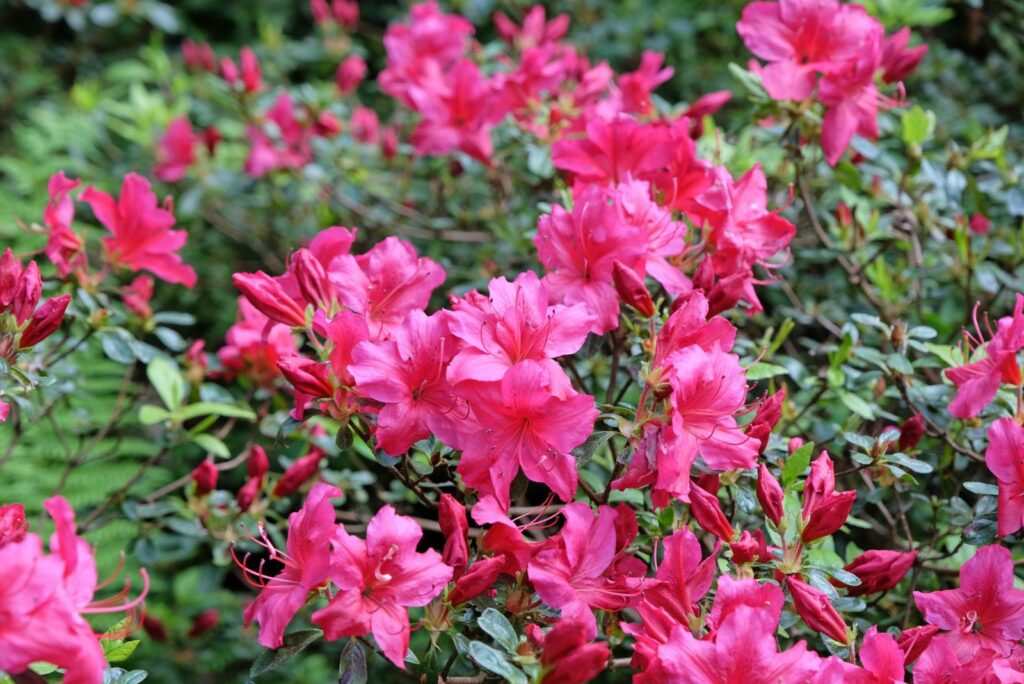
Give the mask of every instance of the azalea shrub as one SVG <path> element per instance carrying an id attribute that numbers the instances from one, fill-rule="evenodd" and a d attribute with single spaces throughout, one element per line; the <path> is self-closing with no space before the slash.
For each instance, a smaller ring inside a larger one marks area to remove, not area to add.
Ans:
<path id="1" fill-rule="evenodd" d="M 588 682 L 1024 682 L 1024 398 L 1024 205 L 1019 83 L 1021 9 L 968 3 L 796 0 L 638 5 L 679 19 L 647 30 L 621 5 L 421 2 L 402 7 L 334 0 L 289 7 L 33 0 L 16 9 L 26 26 L 47 26 L 43 49 L 16 59 L 54 72 L 55 81 L 20 76 L 9 147 L 0 164 L 12 215 L 0 262 L 0 594 L 0 682 L 295 681 L 565 684 Z M 4 49 L 41 42 L 12 34 Z"/>

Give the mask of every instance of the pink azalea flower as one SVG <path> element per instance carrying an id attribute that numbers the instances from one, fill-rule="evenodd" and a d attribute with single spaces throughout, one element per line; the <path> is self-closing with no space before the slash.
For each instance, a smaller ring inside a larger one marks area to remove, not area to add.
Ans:
<path id="1" fill-rule="evenodd" d="M 623 109 L 628 112 L 646 116 L 654 112 L 654 107 L 651 98 L 651 94 L 658 86 L 667 81 L 674 75 L 674 69 L 670 67 L 663 67 L 664 59 L 664 53 L 646 50 L 642 54 L 640 66 L 636 71 L 623 74 L 619 79 L 618 85 L 622 92 Z"/>
<path id="2" fill-rule="evenodd" d="M 696 345 L 707 351 L 718 349 L 727 353 L 733 348 L 737 331 L 729 321 L 719 316 L 709 316 L 709 303 L 702 292 L 695 291 L 685 297 L 675 301 L 671 315 L 657 334 L 653 368 L 668 368 L 670 355 L 692 345 Z"/>
<path id="3" fill-rule="evenodd" d="M 747 47 L 758 57 L 769 62 L 760 73 L 767 93 L 775 99 L 803 100 L 812 94 L 818 72 L 830 72 L 857 56 L 875 39 L 882 26 L 860 5 L 841 3 L 837 0 L 781 0 L 777 2 L 752 2 L 746 6 L 736 28 Z"/>
<path id="4" fill-rule="evenodd" d="M 363 106 L 359 106 L 354 109 L 350 118 L 350 128 L 353 139 L 364 144 L 377 144 L 380 133 L 380 121 L 376 112 L 372 109 Z"/>
<path id="5" fill-rule="evenodd" d="M 569 305 L 583 303 L 596 319 L 591 328 L 592 333 L 602 334 L 618 327 L 619 302 L 613 282 L 613 269 L 616 261 L 642 275 L 646 256 L 645 238 L 639 229 L 624 223 L 614 207 L 609 204 L 603 192 L 598 187 L 588 187 L 575 198 L 572 213 L 557 205 L 552 207 L 551 213 L 540 217 L 534 242 L 541 262 L 548 272 L 544 280 L 553 297 Z"/>
<path id="6" fill-rule="evenodd" d="M 997 654 L 989 649 L 980 649 L 968 657 L 960 657 L 948 637 L 940 637 L 932 640 L 928 647 L 916 662 L 913 669 L 913 681 L 917 684 L 957 684 L 963 682 L 989 682 Z"/>
<path id="7" fill-rule="evenodd" d="M 422 536 L 422 529 L 412 519 L 398 515 L 389 504 L 377 512 L 368 524 L 365 541 L 349 534 L 339 525 L 332 541 L 330 578 L 340 589 L 328 606 L 314 613 L 313 622 L 321 627 L 329 640 L 372 633 L 385 656 L 399 668 L 403 668 L 410 637 L 408 607 L 424 606 L 441 593 L 452 577 L 452 568 L 444 563 L 437 551 L 431 549 L 419 554 L 416 547 Z"/>
<path id="8" fill-rule="evenodd" d="M 427 65 L 426 73 L 419 82 L 409 87 L 408 94 L 414 108 L 423 118 L 412 133 L 411 140 L 416 154 L 426 156 L 444 156 L 458 149 L 489 166 L 493 149 L 490 132 L 492 128 L 505 114 L 496 108 L 497 94 L 492 84 L 482 77 L 479 69 L 472 60 L 462 59 L 443 74 L 434 62 Z"/>
<path id="9" fill-rule="evenodd" d="M 821 130 L 821 144 L 828 163 L 835 166 L 855 134 L 870 139 L 878 138 L 877 115 L 880 97 L 874 82 L 874 77 L 880 66 L 882 32 L 880 26 L 870 41 L 865 44 L 861 54 L 843 67 L 825 75 L 820 83 L 819 98 L 827 107 Z"/>
<path id="10" fill-rule="evenodd" d="M 670 211 L 658 205 L 652 198 L 650 184 L 646 182 L 629 180 L 615 187 L 613 196 L 624 223 L 637 227 L 646 238 L 645 270 L 647 274 L 661 283 L 670 295 L 682 295 L 693 289 L 690 281 L 677 266 L 669 262 L 668 258 L 682 255 L 686 249 L 687 228 L 684 222 L 674 220 Z"/>
<path id="11" fill-rule="evenodd" d="M 172 121 L 158 143 L 157 148 L 157 164 L 154 168 L 154 175 L 159 179 L 166 182 L 176 182 L 181 180 L 196 160 L 195 148 L 199 141 L 199 137 L 195 134 L 188 117 L 178 117 Z"/>
<path id="12" fill-rule="evenodd" d="M 907 48 L 910 37 L 910 31 L 909 27 L 903 27 L 885 39 L 883 48 L 882 65 L 884 70 L 882 78 L 887 83 L 895 83 L 909 77 L 916 69 L 920 62 L 928 51 L 928 46 L 923 44 L 911 48 Z"/>
<path id="13" fill-rule="evenodd" d="M 454 357 L 448 369 L 448 380 L 454 384 L 467 380 L 498 381 L 515 364 L 524 360 L 537 361 L 549 371 L 551 382 L 563 397 L 571 392 L 571 383 L 563 370 L 553 359 L 578 352 L 594 321 L 584 304 L 566 305 L 549 305 L 549 293 L 543 282 L 531 270 L 521 274 L 511 283 L 503 277 L 490 280 L 486 297 L 474 291 L 461 298 L 453 298 L 451 311 L 448 315 L 450 329 L 465 345 Z"/>
<path id="14" fill-rule="evenodd" d="M 1014 588 L 1014 571 L 1011 553 L 1007 548 L 993 545 L 980 548 L 960 569 L 960 588 L 931 592 L 914 592 L 914 601 L 927 622 L 946 631 L 944 637 L 960 658 L 965 659 L 985 648 L 1004 656 L 1009 654 L 1014 644 L 1024 638 L 1024 592 Z"/>
<path id="15" fill-rule="evenodd" d="M 654 175 L 654 182 L 663 194 L 665 205 L 682 212 L 694 223 L 698 225 L 702 223 L 700 206 L 695 202 L 710 185 L 712 180 L 711 167 L 709 163 L 697 157 L 696 145 L 691 136 L 692 120 L 682 117 L 672 122 L 670 129 L 671 139 L 669 143 L 671 156 L 664 171 Z"/>
<path id="16" fill-rule="evenodd" d="M 1022 383 L 1021 373 L 1015 356 L 1024 346 L 1024 294 L 1017 293 L 1013 315 L 999 319 L 996 332 L 985 345 L 985 357 L 975 362 L 971 362 L 945 371 L 945 376 L 957 386 L 956 396 L 949 406 L 950 413 L 957 418 L 966 419 L 976 416 L 992 401 L 1002 383 L 1018 385 Z M 976 322 L 977 334 L 979 343 L 982 334 Z"/>
<path id="17" fill-rule="evenodd" d="M 160 208 L 147 180 L 133 172 L 124 177 L 119 199 L 89 186 L 82 194 L 80 199 L 90 205 L 99 221 L 113 234 L 103 240 L 106 259 L 114 266 L 124 266 L 133 271 L 147 270 L 164 281 L 183 284 L 191 289 L 196 283 L 196 273 L 191 266 L 184 264 L 178 252 L 187 240 L 187 232 L 170 230 L 174 223 L 174 216 L 168 208 Z"/>
<path id="18" fill-rule="evenodd" d="M 988 431 L 989 445 L 985 453 L 985 463 L 998 480 L 998 535 L 1002 537 L 1013 533 L 1024 527 L 1024 428 L 1012 418 L 1002 418 L 993 422 Z"/>
<path id="19" fill-rule="evenodd" d="M 527 635 L 532 645 L 540 648 L 540 662 L 544 669 L 543 679 L 546 684 L 585 684 L 599 677 L 607 664 L 611 654 L 608 645 L 602 642 L 590 643 L 587 637 L 586 623 L 567 619 L 560 619 L 546 634 L 539 635 L 540 630 L 530 630 L 535 625 L 527 625 Z"/>
<path id="20" fill-rule="evenodd" d="M 74 202 L 69 193 L 79 186 L 82 181 L 68 179 L 62 170 L 50 177 L 48 184 L 49 200 L 43 214 L 44 222 L 50 231 L 44 253 L 57 268 L 60 275 L 65 278 L 73 271 L 86 265 L 86 258 L 83 239 L 71 227 L 75 211 Z"/>
<path id="21" fill-rule="evenodd" d="M 458 470 L 466 484 L 479 490 L 481 494 L 494 496 L 506 509 L 509 504 L 509 488 L 520 467 L 529 480 L 547 484 L 562 501 L 570 501 L 575 494 L 578 480 L 575 459 L 570 452 L 590 435 L 598 414 L 593 397 L 586 395 L 559 396 L 553 393 L 550 374 L 545 366 L 535 361 L 525 360 L 511 367 L 499 382 L 462 382 L 456 389 L 473 411 L 472 424 L 477 432 L 467 431 Z"/>
<path id="22" fill-rule="evenodd" d="M 636 677 L 634 681 L 640 684 L 668 684 L 685 681 L 691 684 L 720 684 L 724 682 L 743 682 L 747 684 L 805 684 L 821 665 L 818 654 L 808 652 L 803 641 L 785 651 L 779 652 L 774 634 L 778 619 L 777 613 L 762 607 L 739 605 L 722 623 L 713 642 L 695 639 L 687 626 L 678 626 L 673 629 L 668 642 L 659 647 L 657 658 L 648 671 Z"/>
<path id="23" fill-rule="evenodd" d="M 502 12 L 494 12 L 493 19 L 496 30 L 503 40 L 523 50 L 533 47 L 557 42 L 563 39 L 568 31 L 570 20 L 569 16 L 564 14 L 555 16 L 548 22 L 545 6 L 538 4 L 530 8 L 523 19 L 522 26 L 518 26 L 506 15 Z"/>
<path id="24" fill-rule="evenodd" d="M 225 376 L 232 378 L 241 375 L 264 387 L 272 386 L 275 380 L 281 376 L 277 363 L 280 358 L 297 354 L 294 334 L 289 326 L 272 321 L 257 309 L 243 296 L 238 301 L 239 317 L 236 323 L 228 330 L 224 346 L 216 353 L 225 369 Z"/>
<path id="25" fill-rule="evenodd" d="M 445 270 L 431 259 L 418 256 L 413 246 L 395 237 L 389 237 L 374 245 L 367 253 L 357 256 L 343 254 L 332 260 L 328 274 L 335 286 L 342 304 L 365 317 L 373 339 L 388 337 L 411 311 L 426 309 L 433 290 L 444 282 Z"/>
<path id="26" fill-rule="evenodd" d="M 560 610 L 562 618 L 581 622 L 588 640 L 596 637 L 597 627 L 591 609 L 618 611 L 630 604 L 643 588 L 644 563 L 626 555 L 625 548 L 636 534 L 617 540 L 616 525 L 622 513 L 614 508 L 601 505 L 596 517 L 588 504 L 576 502 L 567 505 L 561 509 L 566 521 L 557 538 L 557 543 L 540 550 L 530 563 L 528 574 L 539 596 L 547 605 Z"/>
<path id="27" fill-rule="evenodd" d="M 335 76 L 335 82 L 341 95 L 348 95 L 355 91 L 358 86 L 366 76 L 367 68 L 365 60 L 359 54 L 352 54 L 340 63 Z"/>
<path id="28" fill-rule="evenodd" d="M 244 164 L 244 172 L 254 178 L 259 178 L 273 170 L 285 168 L 294 169 L 301 168 L 312 159 L 312 150 L 310 146 L 308 129 L 298 121 L 290 95 L 286 92 L 282 92 L 263 116 L 267 123 L 275 126 L 274 135 L 269 135 L 258 125 L 249 125 L 245 131 L 251 145 L 249 154 Z"/>
<path id="29" fill-rule="evenodd" d="M 903 682 L 905 677 L 905 656 L 894 638 L 887 633 L 879 632 L 876 626 L 871 626 L 865 634 L 859 654 L 864 670 L 863 676 L 857 681 L 866 684 L 891 684 L 895 682 Z"/>
<path id="30" fill-rule="evenodd" d="M 262 540 L 254 540 L 270 552 L 270 558 L 285 565 L 283 571 L 267 581 L 261 571 L 254 570 L 239 562 L 247 575 L 260 582 L 262 589 L 256 599 L 245 609 L 244 618 L 246 627 L 255 620 L 260 624 L 259 643 L 268 648 L 279 648 L 283 643 L 284 630 L 293 617 L 305 604 L 310 594 L 326 585 L 331 564 L 331 547 L 337 545 L 336 538 L 335 509 L 330 499 L 342 496 L 340 489 L 325 483 L 318 483 L 312 488 L 301 509 L 289 516 L 286 549 L 283 553 L 274 547 L 261 528 Z"/>
<path id="31" fill-rule="evenodd" d="M 394 340 L 362 341 L 352 349 L 352 362 L 348 369 L 362 395 L 383 405 L 378 414 L 376 435 L 378 446 L 388 454 L 397 455 L 404 453 L 417 441 L 434 434 L 447 445 L 458 448 L 462 443 L 460 422 L 469 413 L 446 379 L 446 368 L 456 350 L 445 316 L 440 312 L 430 316 L 417 309 L 410 313 L 401 326 L 393 330 Z"/>
<path id="32" fill-rule="evenodd" d="M 668 165 L 672 154 L 672 146 L 668 144 L 669 132 L 664 126 L 642 124 L 625 115 L 616 116 L 609 120 L 597 115 L 592 115 L 586 118 L 585 131 L 578 135 L 561 139 L 552 146 L 551 155 L 554 166 L 560 170 L 570 172 L 577 183 L 617 184 L 630 178 L 645 178 Z"/>

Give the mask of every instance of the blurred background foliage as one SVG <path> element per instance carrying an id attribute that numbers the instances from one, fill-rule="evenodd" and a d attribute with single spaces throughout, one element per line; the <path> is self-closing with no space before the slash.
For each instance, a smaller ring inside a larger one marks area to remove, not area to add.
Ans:
<path id="1" fill-rule="evenodd" d="M 186 73 L 179 53 L 183 38 L 210 41 L 220 57 L 251 45 L 259 55 L 270 87 L 259 104 L 268 105 L 281 85 L 315 109 L 328 107 L 346 122 L 352 104 L 337 97 L 332 78 L 339 59 L 353 50 L 368 58 L 371 78 L 360 88 L 359 99 L 389 120 L 396 107 L 371 81 L 385 63 L 380 38 L 387 24 L 406 15 L 408 2 L 363 2 L 358 34 L 326 41 L 316 32 L 306 3 L 297 1 L 119 0 L 72 5 L 60 0 L 4 0 L 0 5 L 0 244 L 24 253 L 40 250 L 43 239 L 25 228 L 39 221 L 49 176 L 58 169 L 112 192 L 127 171 L 151 172 L 156 141 L 170 120 L 186 113 L 198 127 L 217 125 L 226 138 L 213 163 L 184 184 L 155 184 L 159 194 L 175 194 L 176 217 L 191 237 L 183 255 L 200 273 L 197 289 L 160 288 L 157 309 L 195 312 L 178 331 L 215 349 L 236 314 L 231 272 L 263 268 L 278 273 L 289 250 L 327 225 L 360 226 L 360 249 L 388 234 L 400 234 L 447 268 L 447 291 L 481 287 L 494 275 L 513 273 L 534 265 L 532 231 L 541 206 L 555 198 L 557 185 L 545 150 L 512 126 L 496 130 L 500 171 L 447 158 L 388 161 L 347 134 L 317 142 L 315 161 L 301 171 L 254 180 L 241 173 L 243 119 L 222 117 L 238 105 L 214 75 Z M 765 313 L 739 323 L 751 358 L 786 325 L 789 339 L 775 360 L 794 381 L 796 405 L 814 404 L 806 415 L 789 416 L 788 427 L 832 448 L 857 448 L 845 437 L 868 421 L 900 418 L 886 410 L 901 394 L 887 379 L 905 368 L 934 376 L 947 347 L 926 351 L 925 338 L 952 342 L 976 300 L 1001 313 L 1015 290 L 1024 290 L 1022 266 L 1021 114 L 1024 102 L 1024 4 L 1013 0 L 875 0 L 865 3 L 890 29 L 908 24 L 931 50 L 906 87 L 909 107 L 882 115 L 882 143 L 857 142 L 862 164 L 844 163 L 814 189 L 834 245 L 822 247 L 796 205 L 786 211 L 800 226 L 783 286 L 764 288 Z M 760 161 L 768 171 L 779 207 L 786 202 L 796 141 L 782 139 L 780 127 L 758 127 L 758 110 L 729 64 L 744 66 L 749 57 L 734 29 L 745 0 L 550 0 L 549 11 L 573 17 L 569 39 L 594 61 L 607 60 L 617 72 L 634 69 L 644 49 L 662 51 L 676 75 L 657 91 L 664 109 L 722 88 L 736 94 L 700 144 L 737 173 Z M 199 525 L 149 531 L 147 521 L 169 512 L 140 508 L 133 516 L 97 528 L 88 538 L 108 549 L 126 548 L 154 569 L 153 611 L 172 635 L 165 646 L 148 640 L 131 662 L 151 672 L 151 681 L 240 682 L 261 648 L 239 637 L 242 607 L 248 596 L 220 547 L 216 566 L 205 562 L 211 551 Z M 94 393 L 77 395 L 23 437 L 34 457 L 11 460 L 0 476 L 0 500 L 38 501 L 60 487 L 76 507 L 95 506 L 122 486 L 157 447 L 142 430 L 103 436 L 92 448 L 111 455 L 69 470 L 58 433 L 93 439 L 118 394 L 145 391 L 133 384 L 140 368 L 113 363 L 97 349 L 93 357 L 53 373 Z M 911 345 L 918 357 L 896 344 L 882 360 L 863 350 L 886 347 L 893 334 L 836 265 L 837 254 L 866 254 L 864 275 L 893 319 L 909 314 L 932 329 Z M 488 17 L 497 9 L 519 17 L 531 1 L 455 0 L 441 4 L 472 19 L 484 48 L 496 38 Z M 293 661 L 270 676 L 282 681 L 331 681 L 341 643 Z M 998 229 L 974 256 L 954 218 L 983 211 Z M 132 491 L 150 492 L 188 470 L 174 465 L 149 469 Z M 187 636 L 195 618 L 212 604 L 220 610 L 220 622 L 199 637 Z M 956 502 L 952 511 L 964 527 L 992 511 Z M 942 406 L 940 382 L 914 394 L 924 408 Z M 842 201 L 854 211 L 854 227 L 824 215 Z M 934 484 L 952 498 L 957 486 L 948 478 Z M 968 469 L 961 458 L 949 472 Z"/>

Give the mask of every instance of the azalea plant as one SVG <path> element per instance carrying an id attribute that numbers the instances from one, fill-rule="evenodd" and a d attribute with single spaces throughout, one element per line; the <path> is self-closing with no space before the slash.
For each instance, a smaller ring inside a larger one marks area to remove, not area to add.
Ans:
<path id="1" fill-rule="evenodd" d="M 266 681 L 589 682 L 1024 682 L 1024 579 L 1016 576 L 1024 514 L 1024 285 L 1019 131 L 992 118 L 943 121 L 931 107 L 956 107 L 919 75 L 954 53 L 933 37 L 950 12 L 932 3 L 765 0 L 715 11 L 740 51 L 723 69 L 737 89 L 702 92 L 677 105 L 660 95 L 686 67 L 641 44 L 629 67 L 614 68 L 574 25 L 579 17 L 537 5 L 480 14 L 422 1 L 380 26 L 355 0 L 315 0 L 301 13 L 303 35 L 224 48 L 188 32 L 174 49 L 151 43 L 136 61 L 76 87 L 75 99 L 129 72 L 132 109 L 93 101 L 92 118 L 118 145 L 111 171 L 98 149 L 73 147 L 0 259 L 0 553 L 10 579 L 0 590 L 0 675 L 12 682 Z M 145 23 L 159 36 L 183 29 L 171 6 L 32 2 L 39 19 L 89 35 L 107 26 Z"/>

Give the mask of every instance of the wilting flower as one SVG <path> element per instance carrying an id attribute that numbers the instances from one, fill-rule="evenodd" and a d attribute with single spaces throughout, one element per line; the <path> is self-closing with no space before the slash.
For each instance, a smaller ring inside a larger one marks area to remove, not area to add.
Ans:
<path id="1" fill-rule="evenodd" d="M 351 535 L 338 526 L 331 543 L 330 577 L 339 590 L 328 606 L 314 613 L 313 622 L 323 628 L 326 639 L 337 639 L 346 636 L 361 636 L 371 633 L 385 656 L 399 668 L 403 668 L 410 636 L 408 607 L 424 606 L 441 593 L 452 577 L 453 571 L 433 548 L 418 554 L 416 547 L 422 536 L 422 529 L 412 519 L 398 515 L 389 504 L 377 512 L 368 524 L 365 541 Z"/>

